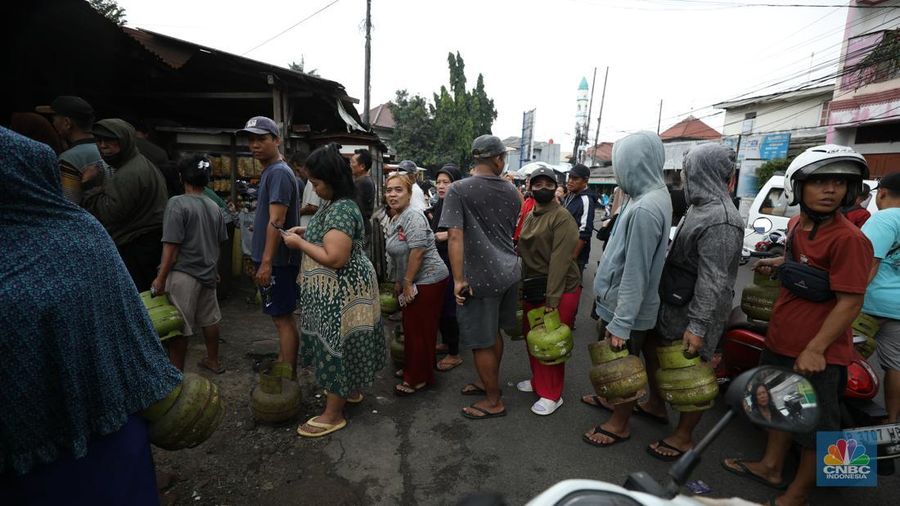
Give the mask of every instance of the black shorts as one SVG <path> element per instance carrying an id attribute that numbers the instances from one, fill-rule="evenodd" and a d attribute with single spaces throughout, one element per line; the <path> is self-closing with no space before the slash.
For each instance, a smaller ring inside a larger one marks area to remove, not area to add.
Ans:
<path id="1" fill-rule="evenodd" d="M 847 383 L 847 367 L 828 363 L 824 371 L 806 377 L 815 388 L 820 416 L 819 422 L 814 430 L 806 433 L 794 433 L 794 440 L 804 448 L 814 450 L 816 446 L 816 432 L 821 431 L 837 431 L 841 429 L 840 402 Z M 796 359 L 774 353 L 768 350 L 764 350 L 761 356 L 760 365 L 766 365 L 779 366 L 792 370 Z"/>
<path id="2" fill-rule="evenodd" d="M 647 330 L 632 330 L 630 333 L 630 338 L 626 340 L 628 350 L 630 355 L 640 356 L 649 331 Z M 598 340 L 602 340 L 605 338 L 606 328 L 609 323 L 600 319 L 597 324 L 598 336 Z"/>
<path id="3" fill-rule="evenodd" d="M 270 296 L 271 300 L 271 304 L 267 307 L 264 300 L 262 306 L 262 310 L 264 314 L 274 317 L 282 316 L 293 313 L 297 307 L 297 285 L 296 281 L 299 271 L 299 266 L 286 265 L 288 266 L 273 266 L 271 270 L 271 277 L 273 283 Z M 261 299 L 266 298 L 260 289 Z M 256 264 L 257 270 L 260 266 Z"/>

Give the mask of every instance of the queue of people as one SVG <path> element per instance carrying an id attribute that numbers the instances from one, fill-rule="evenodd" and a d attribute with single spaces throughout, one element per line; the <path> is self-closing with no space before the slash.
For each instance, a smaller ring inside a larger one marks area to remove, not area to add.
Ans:
<path id="1" fill-rule="evenodd" d="M 94 366 L 100 373 L 71 376 L 87 383 L 71 386 L 82 395 L 67 413 L 52 413 L 23 399 L 31 389 L 52 398 L 48 385 L 16 367 L 5 369 L 16 413 L 16 432 L 26 435 L 11 452 L 16 471 L 27 472 L 38 462 L 53 462 L 57 446 L 72 445 L 76 459 L 87 451 L 90 435 L 112 435 L 131 427 L 132 414 L 164 396 L 179 380 L 186 356 L 186 335 L 203 333 L 208 354 L 198 365 L 218 374 L 225 371 L 217 353 L 220 313 L 215 294 L 216 262 L 227 233 L 219 210 L 202 192 L 209 179 L 209 161 L 201 155 L 178 162 L 185 195 L 167 200 L 164 179 L 136 146 L 134 127 L 121 119 L 94 121 L 82 103 L 70 100 L 54 103 L 54 115 L 78 152 L 54 159 L 51 149 L 0 128 L 0 150 L 15 163 L 3 168 L 18 190 L 2 198 L 8 223 L 0 232 L 27 265 L 42 268 L 26 256 L 34 237 L 52 236 L 46 254 L 59 253 L 68 269 L 98 268 L 98 279 L 68 278 L 73 293 L 83 294 L 105 282 L 103 293 L 120 298 L 112 321 L 107 313 L 62 320 L 51 334 L 22 320 L 4 296 L 3 324 L 35 333 L 26 364 L 80 371 Z M 562 322 L 574 328 L 593 227 L 595 199 L 585 194 L 589 169 L 575 165 L 561 199 L 558 175 L 550 169 L 535 170 L 527 181 L 527 199 L 505 178 L 506 148 L 496 136 L 482 135 L 472 142 L 473 167 L 466 178 L 456 166 L 446 165 L 437 172 L 437 205 L 429 209 L 415 181 L 416 164 L 407 160 L 383 182 L 390 216 L 385 248 L 393 261 L 395 290 L 401 301 L 406 363 L 393 390 L 399 397 L 411 396 L 435 383 L 435 370 L 448 371 L 463 363 L 460 350 L 471 350 L 476 377 L 460 391 L 480 399 L 462 408 L 461 415 L 474 421 L 506 416 L 499 371 L 505 345 L 500 331 L 517 327 L 516 309 L 558 311 Z M 385 341 L 376 272 L 364 249 L 372 234 L 368 228 L 371 156 L 358 150 L 349 163 L 333 143 L 295 161 L 307 179 L 304 191 L 280 153 L 281 135 L 276 122 L 262 116 L 251 118 L 239 132 L 263 167 L 251 254 L 264 313 L 272 318 L 279 340 L 279 374 L 295 379 L 298 365 L 315 369 L 316 382 L 327 391 L 324 410 L 296 428 L 300 437 L 322 437 L 346 427 L 345 404 L 360 403 L 385 363 Z M 612 415 L 582 436 L 591 446 L 608 447 L 631 439 L 631 416 L 640 415 L 668 424 L 666 406 L 653 381 L 657 348 L 681 342 L 685 351 L 709 363 L 730 311 L 744 225 L 729 196 L 734 187 L 735 153 L 717 143 L 698 146 L 685 156 L 684 191 L 687 208 L 670 246 L 672 199 L 663 177 L 665 154 L 659 135 L 641 131 L 615 142 L 612 154 L 618 187 L 614 223 L 591 288 L 600 336 L 613 348 L 643 356 L 651 379 L 648 399 L 615 404 L 595 394 L 580 400 Z M 815 387 L 823 415 L 816 430 L 839 430 L 838 407 L 852 344 L 850 326 L 861 310 L 879 319 L 878 356 L 885 371 L 885 398 L 891 422 L 900 415 L 900 317 L 895 304 L 900 284 L 900 173 L 884 177 L 875 190 L 879 211 L 859 229 L 840 211 L 856 207 L 869 171 L 864 158 L 848 148 L 829 145 L 809 149 L 792 162 L 785 176 L 785 196 L 802 211 L 789 222 L 786 256 L 758 262 L 754 269 L 767 275 L 780 268 L 783 284 L 770 322 L 762 364 L 781 365 L 806 375 Z M 804 504 L 814 484 L 814 432 L 796 436 L 770 430 L 764 455 L 757 461 L 725 459 L 724 469 L 784 491 L 778 504 Z M 168 344 L 170 365 L 157 341 L 144 339 L 149 327 L 134 289 L 167 293 L 186 319 L 185 337 Z M 529 354 L 531 376 L 515 386 L 538 397 L 530 411 L 539 416 L 551 415 L 563 405 L 565 364 L 545 365 Z M 118 343 L 116 362 L 97 364 L 94 356 L 46 354 L 42 350 L 89 332 L 101 341 L 113 331 L 127 336 Z M 673 434 L 647 445 L 649 455 L 670 462 L 692 448 L 702 412 L 682 413 Z M 52 448 L 36 443 L 48 425 L 36 423 L 25 410 L 77 429 L 50 439 Z M 46 291 L 31 289 L 28 301 L 64 319 L 63 293 L 37 298 Z M 784 460 L 792 439 L 804 447 L 797 475 L 789 484 L 783 479 Z M 80 202 L 104 227 L 71 201 L 78 196 L 59 183 L 69 177 L 100 181 L 80 197 Z M 796 285 L 816 273 L 827 272 L 827 294 L 806 294 Z M 775 417 L 764 384 L 753 393 L 752 408 L 765 417 Z M 85 243 L 101 252 L 115 246 L 122 263 L 83 249 Z M 144 369 L 116 373 L 117 363 L 137 360 Z M 147 436 L 137 424 L 129 436 L 142 450 Z M 33 218 L 50 214 L 55 228 L 40 234 L 48 225 Z M 84 135 L 89 129 L 101 159 L 96 159 Z M 439 332 L 448 355 L 436 361 Z M 95 399 L 110 395 L 118 401 L 97 407 Z M 4 278 L 23 275 L 6 264 Z M 17 487 L 39 486 L 25 479 Z M 129 390 L 116 390 L 127 379 Z"/>

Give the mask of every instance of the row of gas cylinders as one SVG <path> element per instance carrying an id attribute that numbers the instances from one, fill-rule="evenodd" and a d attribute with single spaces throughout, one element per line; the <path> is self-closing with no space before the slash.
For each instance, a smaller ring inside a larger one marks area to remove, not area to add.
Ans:
<path id="1" fill-rule="evenodd" d="M 690 356 L 682 349 L 682 343 L 678 342 L 670 346 L 660 347 L 656 350 L 661 368 L 656 371 L 657 386 L 662 397 L 678 411 L 683 412 L 701 411 L 711 408 L 718 393 L 718 386 L 714 372 L 709 365 L 701 361 L 699 356 Z M 643 361 L 635 355 L 630 355 L 627 349 L 613 350 L 606 339 L 588 345 L 590 358 L 593 365 L 590 371 L 590 378 L 597 395 L 606 399 L 610 404 L 615 405 L 637 400 L 647 395 L 648 378 Z"/>
<path id="2" fill-rule="evenodd" d="M 766 322 L 770 321 L 775 302 L 780 292 L 781 286 L 780 280 L 754 271 L 753 282 L 744 288 L 741 298 L 741 310 L 751 319 Z M 855 337 L 860 337 L 854 345 L 858 352 L 865 358 L 869 358 L 875 350 L 876 344 L 875 336 L 880 328 L 877 320 L 866 314 L 860 313 L 852 324 L 852 330 Z"/>

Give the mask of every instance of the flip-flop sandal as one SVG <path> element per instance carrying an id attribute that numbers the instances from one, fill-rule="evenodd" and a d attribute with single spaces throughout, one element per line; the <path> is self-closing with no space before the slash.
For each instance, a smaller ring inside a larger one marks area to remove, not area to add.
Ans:
<path id="1" fill-rule="evenodd" d="M 469 408 L 484 414 L 482 415 L 473 415 L 464 410 L 461 410 L 462 416 L 467 418 L 476 420 L 483 419 L 493 418 L 506 416 L 506 409 L 496 413 L 492 413 L 482 408 L 478 407 L 473 404 L 469 406 Z"/>
<path id="2" fill-rule="evenodd" d="M 361 403 L 364 399 L 364 395 L 362 393 L 358 393 L 358 396 L 353 398 L 349 397 L 345 399 L 347 403 L 353 404 L 357 404 Z"/>
<path id="3" fill-rule="evenodd" d="M 394 392 L 396 396 L 403 397 L 409 396 L 414 394 L 425 388 L 428 385 L 424 383 L 417 388 L 405 382 L 398 384 L 394 387 Z M 404 388 L 408 388 L 410 390 L 405 390 Z"/>
<path id="4" fill-rule="evenodd" d="M 771 488 L 781 491 L 786 490 L 788 485 L 786 482 L 782 481 L 778 483 L 774 483 L 754 473 L 747 467 L 742 459 L 736 458 L 732 460 L 737 468 L 729 466 L 726 462 L 727 459 L 721 462 L 722 467 L 727 471 L 742 477 L 744 477 Z"/>
<path id="5" fill-rule="evenodd" d="M 611 412 L 612 410 L 611 408 L 601 403 L 604 399 L 597 395 L 591 395 L 590 397 L 593 402 L 589 402 L 584 399 L 584 396 L 581 397 L 581 402 L 590 406 Z"/>
<path id="6" fill-rule="evenodd" d="M 486 395 L 486 391 L 483 388 L 479 387 L 473 383 L 469 383 L 462 388 L 460 392 L 462 396 L 463 395 L 473 396 L 478 395 Z"/>
<path id="7" fill-rule="evenodd" d="M 227 371 L 224 366 L 220 363 L 218 368 L 215 369 L 208 365 L 208 361 L 204 359 L 197 363 L 197 366 L 202 369 L 204 369 L 215 374 L 222 374 Z"/>
<path id="8" fill-rule="evenodd" d="M 659 460 L 666 462 L 672 462 L 678 460 L 686 451 L 677 448 L 669 444 L 662 439 L 656 442 L 657 446 L 655 448 L 652 446 L 648 446 L 646 450 L 649 455 Z M 658 451 L 659 448 L 664 448 L 671 451 L 676 452 L 674 455 L 663 454 Z"/>
<path id="9" fill-rule="evenodd" d="M 638 403 L 634 406 L 633 410 L 633 414 L 647 418 L 661 425 L 669 425 L 669 420 L 667 416 L 656 415 L 646 410 Z"/>
<path id="10" fill-rule="evenodd" d="M 346 419 L 337 424 L 328 424 L 315 421 L 315 416 L 306 421 L 304 425 L 306 425 L 324 430 L 320 432 L 310 432 L 303 430 L 302 425 L 297 429 L 297 433 L 301 436 L 311 438 L 315 438 L 324 436 L 342 429 L 348 424 Z"/>
<path id="11" fill-rule="evenodd" d="M 599 447 L 607 447 L 629 440 L 631 436 L 623 436 L 604 430 L 599 425 L 594 427 L 592 435 L 599 434 L 606 436 L 612 439 L 613 441 L 608 443 L 604 443 L 596 441 L 590 438 L 589 435 L 583 435 L 583 440 L 589 444 Z"/>
<path id="12" fill-rule="evenodd" d="M 463 363 L 462 359 L 459 359 L 456 361 L 451 362 L 449 366 L 441 364 L 447 364 L 446 357 L 436 364 L 436 369 L 441 372 L 446 372 L 451 370 L 457 367 Z"/>

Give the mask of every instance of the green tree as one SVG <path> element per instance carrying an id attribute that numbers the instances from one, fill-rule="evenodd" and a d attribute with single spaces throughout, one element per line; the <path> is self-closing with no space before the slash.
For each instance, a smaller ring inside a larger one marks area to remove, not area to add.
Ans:
<path id="1" fill-rule="evenodd" d="M 433 140 L 433 124 L 427 99 L 419 95 L 410 96 L 406 90 L 398 90 L 394 100 L 390 105 L 395 122 L 392 143 L 400 158 L 414 160 L 417 164 L 424 165 L 431 163 L 432 157 L 430 151 Z"/>
<path id="2" fill-rule="evenodd" d="M 397 92 L 397 99 L 393 105 L 394 118 L 396 123 L 394 144 L 399 157 L 406 159 L 411 159 L 424 166 L 437 165 L 453 161 L 463 168 L 469 166 L 471 142 L 477 136 L 491 133 L 491 126 L 497 115 L 493 100 L 488 97 L 485 89 L 483 76 L 479 73 L 475 88 L 467 90 L 467 82 L 464 60 L 458 52 L 448 54 L 449 86 L 442 86 L 438 92 L 433 94 L 433 101 L 429 104 L 423 97 L 417 96 L 410 98 L 405 90 Z M 424 129 L 427 135 L 418 134 L 417 129 Z M 421 107 L 424 103 L 427 107 L 423 116 Z M 411 120 L 416 125 L 411 125 L 406 122 Z"/>
<path id="3" fill-rule="evenodd" d="M 88 0 L 89 4 L 96 10 L 106 18 L 120 26 L 124 25 L 126 21 L 126 14 L 125 9 L 119 6 L 115 0 Z"/>
<path id="4" fill-rule="evenodd" d="M 317 69 L 313 69 L 309 71 L 305 71 L 305 59 L 301 54 L 301 59 L 299 63 L 293 61 L 289 64 L 288 69 L 292 71 L 306 74 L 312 76 L 318 77 Z"/>
<path id="5" fill-rule="evenodd" d="M 758 190 L 762 188 L 769 179 L 778 172 L 784 172 L 790 164 L 790 159 L 775 159 L 767 161 L 758 167 L 756 172 L 757 178 Z"/>

